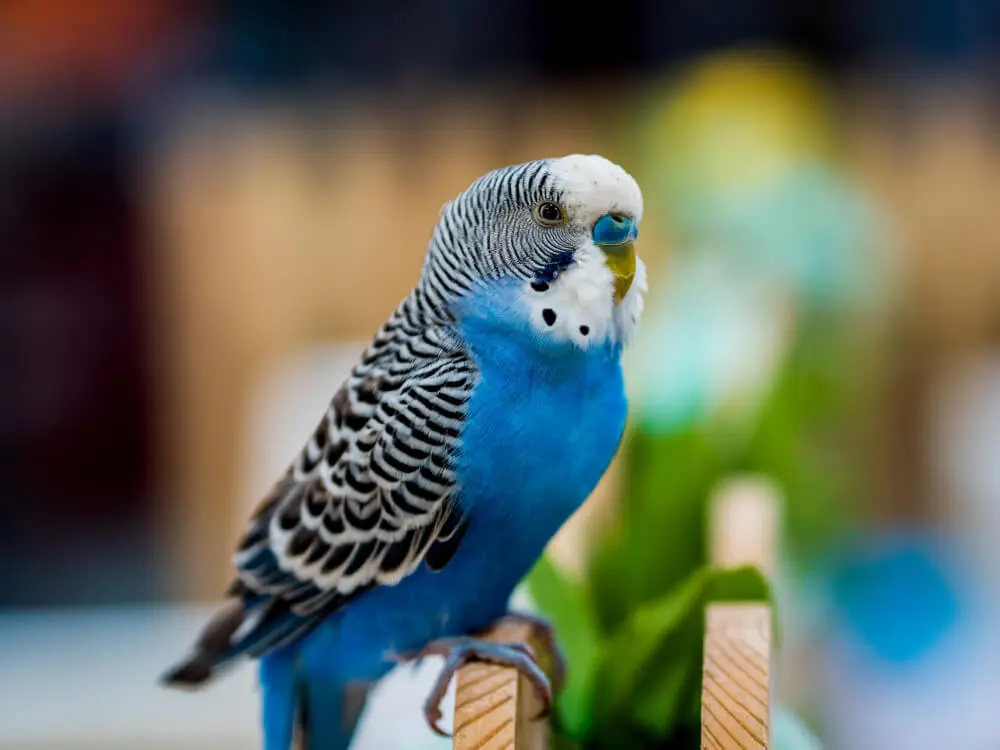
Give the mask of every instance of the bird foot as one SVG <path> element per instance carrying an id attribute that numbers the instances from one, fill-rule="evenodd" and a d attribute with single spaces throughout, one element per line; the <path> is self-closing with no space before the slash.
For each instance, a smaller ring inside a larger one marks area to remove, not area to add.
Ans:
<path id="1" fill-rule="evenodd" d="M 531 628 L 537 641 L 551 656 L 551 675 L 552 683 L 557 691 L 565 683 L 567 664 L 565 656 L 557 641 L 554 627 L 551 622 L 544 618 L 535 614 L 518 611 L 510 611 L 497 622 L 501 624 L 508 623 L 516 625 L 525 625 Z"/>
<path id="2" fill-rule="evenodd" d="M 424 705 L 424 716 L 431 729 L 440 736 L 448 736 L 439 727 L 442 716 L 440 705 L 446 694 L 449 683 L 461 667 L 470 662 L 484 662 L 516 669 L 530 681 L 541 700 L 543 707 L 538 719 L 551 713 L 552 701 L 552 690 L 549 680 L 536 663 L 534 650 L 527 643 L 495 643 L 469 637 L 434 640 L 416 654 L 404 656 L 406 660 L 423 658 L 431 655 L 445 657 L 445 664 Z"/>

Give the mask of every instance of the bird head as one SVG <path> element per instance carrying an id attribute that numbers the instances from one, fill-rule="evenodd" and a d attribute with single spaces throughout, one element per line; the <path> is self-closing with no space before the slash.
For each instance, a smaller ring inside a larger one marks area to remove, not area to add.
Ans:
<path id="1" fill-rule="evenodd" d="M 487 302 L 501 296 L 506 309 L 527 320 L 532 331 L 548 339 L 568 341 L 585 348 L 599 342 L 627 343 L 639 319 L 645 282 L 644 266 L 634 250 L 644 205 L 638 184 L 624 169 L 601 156 L 576 154 L 557 158 L 538 160 L 492 171 L 473 182 L 467 190 L 445 206 L 431 242 L 424 268 L 425 293 L 458 311 L 461 316 L 483 314 L 477 307 L 496 312 Z"/>

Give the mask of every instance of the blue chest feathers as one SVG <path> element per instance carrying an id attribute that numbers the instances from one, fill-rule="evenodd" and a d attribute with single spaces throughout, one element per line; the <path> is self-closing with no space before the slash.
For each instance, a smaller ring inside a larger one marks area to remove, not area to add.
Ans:
<path id="1" fill-rule="evenodd" d="M 484 316 L 463 320 L 462 331 L 482 374 L 472 396 L 457 463 L 461 502 L 469 506 L 473 522 L 468 535 L 487 534 L 502 542 L 514 560 L 524 558 L 523 575 L 552 536 L 594 489 L 617 450 L 624 427 L 627 411 L 619 348 L 599 344 L 585 350 L 566 342 L 551 342 L 530 328 Z"/>

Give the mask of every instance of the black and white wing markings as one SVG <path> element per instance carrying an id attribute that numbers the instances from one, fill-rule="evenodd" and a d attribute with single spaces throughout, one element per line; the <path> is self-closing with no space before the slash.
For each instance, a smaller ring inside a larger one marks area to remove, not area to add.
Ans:
<path id="1" fill-rule="evenodd" d="M 467 405 L 477 374 L 473 363 L 462 351 L 446 350 L 429 333 L 406 337 L 381 356 L 368 356 L 380 343 L 379 337 L 332 402 L 329 410 L 290 470 L 258 509 L 235 557 L 240 577 L 232 592 L 279 599 L 300 617 L 328 610 L 375 585 L 394 585 L 424 562 L 435 571 L 445 565 L 455 553 L 467 520 L 455 503 L 456 481 L 453 460 Z"/>

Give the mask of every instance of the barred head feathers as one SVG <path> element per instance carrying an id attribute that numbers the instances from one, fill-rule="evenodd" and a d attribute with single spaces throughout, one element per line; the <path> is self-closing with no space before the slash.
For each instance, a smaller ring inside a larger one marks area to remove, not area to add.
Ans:
<path id="1" fill-rule="evenodd" d="M 627 344 L 640 316 L 646 271 L 638 260 L 633 286 L 619 305 L 614 298 L 614 278 L 604 253 L 594 242 L 594 226 L 603 216 L 620 216 L 637 225 L 643 214 L 642 194 L 633 178 L 617 165 L 598 155 L 572 155 L 559 158 L 538 160 L 495 170 L 481 177 L 443 209 L 426 254 L 422 277 L 415 294 L 423 310 L 437 317 L 452 317 L 459 301 L 493 281 L 516 281 L 522 283 L 522 307 L 535 328 L 544 335 L 570 341 L 584 347 L 610 338 Z"/>

